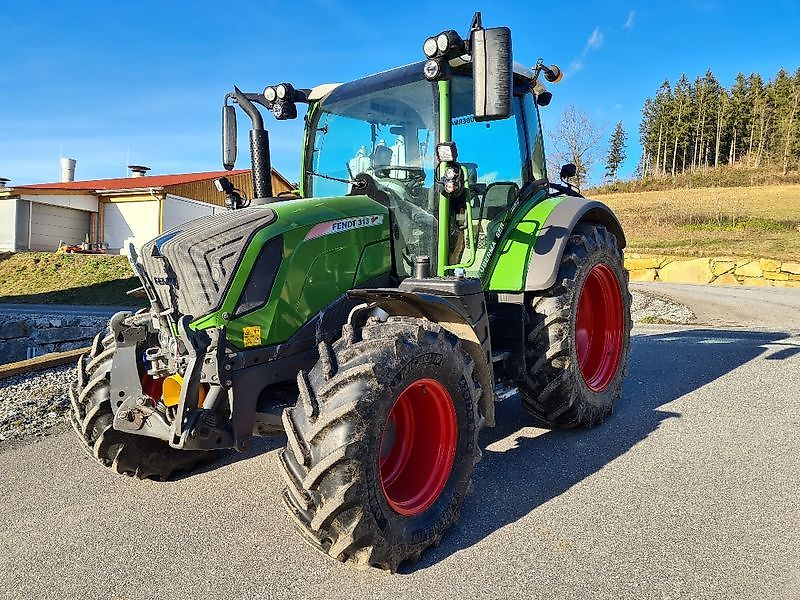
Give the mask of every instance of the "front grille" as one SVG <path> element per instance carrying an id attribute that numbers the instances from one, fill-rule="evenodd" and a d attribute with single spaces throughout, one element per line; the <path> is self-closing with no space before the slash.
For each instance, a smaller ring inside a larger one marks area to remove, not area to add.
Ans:
<path id="1" fill-rule="evenodd" d="M 268 207 L 260 206 L 226 212 L 194 220 L 167 231 L 142 247 L 142 262 L 161 302 L 165 308 L 177 309 L 178 313 L 196 318 L 217 310 L 220 306 L 245 249 L 256 233 L 276 220 L 276 213 Z"/>

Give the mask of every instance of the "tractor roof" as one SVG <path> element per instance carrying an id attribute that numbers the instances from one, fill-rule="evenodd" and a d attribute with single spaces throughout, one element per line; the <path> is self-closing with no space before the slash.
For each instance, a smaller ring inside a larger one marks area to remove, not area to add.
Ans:
<path id="1" fill-rule="evenodd" d="M 420 61 L 380 72 L 344 83 L 330 83 L 318 85 L 312 89 L 309 95 L 309 101 L 317 101 L 323 99 L 335 89 L 346 91 L 351 88 L 359 93 L 363 93 L 387 87 L 387 83 L 396 84 L 418 80 L 422 77 L 424 61 Z M 519 79 L 531 81 L 534 75 L 532 69 L 516 61 L 513 66 L 513 72 Z M 457 69 L 470 63 L 456 58 L 450 63 L 453 68 Z"/>

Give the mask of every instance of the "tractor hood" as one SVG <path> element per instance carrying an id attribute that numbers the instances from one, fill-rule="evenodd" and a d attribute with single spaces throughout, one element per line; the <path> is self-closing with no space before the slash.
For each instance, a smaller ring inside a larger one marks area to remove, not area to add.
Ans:
<path id="1" fill-rule="evenodd" d="M 245 331 L 259 330 L 261 336 L 248 338 L 254 344 L 281 343 L 337 298 L 353 288 L 388 274 L 391 268 L 390 222 L 388 208 L 366 196 L 341 197 L 293 199 L 224 212 L 192 221 L 166 232 L 143 245 L 136 269 L 146 288 L 159 299 L 157 309 L 174 321 L 183 316 L 191 317 L 192 328 L 225 327 L 228 341 L 245 348 Z"/>
<path id="2" fill-rule="evenodd" d="M 225 212 L 191 221 L 169 230 L 142 247 L 141 262 L 163 307 L 176 309 L 180 315 L 202 316 L 218 309 L 230 284 L 244 250 L 256 233 L 277 220 L 276 211 L 264 206 Z"/>

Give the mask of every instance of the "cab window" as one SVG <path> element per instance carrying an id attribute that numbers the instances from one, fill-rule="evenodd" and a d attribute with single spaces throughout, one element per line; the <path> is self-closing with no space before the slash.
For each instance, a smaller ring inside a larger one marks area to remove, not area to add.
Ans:
<path id="1" fill-rule="evenodd" d="M 509 118 L 495 121 L 479 122 L 474 119 L 473 85 L 470 77 L 453 76 L 451 90 L 452 98 L 452 136 L 457 145 L 459 161 L 467 167 L 473 181 L 486 185 L 497 182 L 515 183 L 521 187 L 527 175 L 526 162 L 527 150 L 519 97 L 513 98 L 513 113 Z"/>
<path id="2" fill-rule="evenodd" d="M 539 113 L 532 93 L 526 93 L 523 98 L 524 111 L 528 142 L 531 149 L 531 173 L 533 181 L 546 178 L 546 167 L 541 126 L 540 127 Z"/>

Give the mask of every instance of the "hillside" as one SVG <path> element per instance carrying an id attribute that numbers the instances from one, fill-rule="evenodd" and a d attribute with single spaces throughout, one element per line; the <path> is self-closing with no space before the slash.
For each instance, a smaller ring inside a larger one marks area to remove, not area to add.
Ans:
<path id="1" fill-rule="evenodd" d="M 140 285 L 133 275 L 126 257 L 32 252 L 34 253 L 0 254 L 0 302 L 7 303 L 79 304 L 94 305 L 121 305 L 130 306 L 141 304 L 141 300 L 128 297 L 125 292 Z"/>
<path id="2" fill-rule="evenodd" d="M 583 192 L 588 196 L 592 197 L 603 194 L 681 189 L 734 187 L 774 186 L 800 184 L 800 171 L 791 171 L 785 174 L 767 169 L 750 168 L 739 166 L 731 167 L 726 165 L 721 167 L 696 170 L 679 173 L 674 176 L 649 177 L 616 182 L 585 189 Z"/>
<path id="3" fill-rule="evenodd" d="M 596 193 L 589 196 L 609 205 L 619 217 L 626 232 L 629 249 L 636 252 L 648 252 L 690 256 L 733 255 L 743 257 L 760 257 L 795 261 L 800 259 L 800 184 L 736 187 L 712 187 L 636 192 Z"/>

